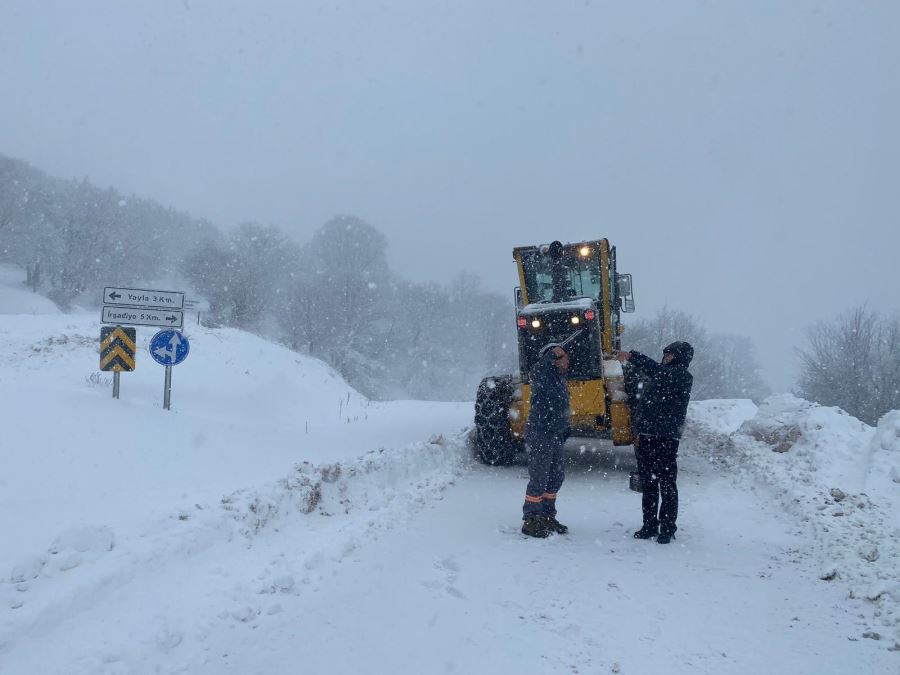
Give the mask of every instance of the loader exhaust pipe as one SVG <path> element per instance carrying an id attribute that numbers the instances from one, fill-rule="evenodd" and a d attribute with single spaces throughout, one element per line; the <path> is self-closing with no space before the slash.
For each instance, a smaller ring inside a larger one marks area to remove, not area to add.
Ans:
<path id="1" fill-rule="evenodd" d="M 552 279 L 552 302 L 556 303 L 565 301 L 568 297 L 568 277 L 567 270 L 563 262 L 563 256 L 564 248 L 561 242 L 557 240 L 553 242 L 548 246 L 547 253 L 550 257 L 552 261 L 551 269 Z"/>

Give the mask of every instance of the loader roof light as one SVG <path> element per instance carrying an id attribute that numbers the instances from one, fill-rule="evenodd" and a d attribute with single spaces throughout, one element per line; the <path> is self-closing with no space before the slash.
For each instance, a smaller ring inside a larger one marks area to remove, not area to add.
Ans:
<path id="1" fill-rule="evenodd" d="M 517 319 L 517 324 L 519 328 L 525 328 L 527 324 L 527 319 L 523 316 L 519 316 Z"/>
<path id="2" fill-rule="evenodd" d="M 531 325 L 534 328 L 538 328 L 541 326 L 541 322 L 539 319 L 536 319 L 532 320 Z"/>
<path id="3" fill-rule="evenodd" d="M 592 310 L 586 310 L 584 314 L 586 320 L 591 321 L 593 320 L 595 316 L 595 312 Z"/>
<path id="4" fill-rule="evenodd" d="M 580 323 L 580 317 L 576 315 L 575 315 L 571 317 L 571 323 L 576 325 Z"/>
<path id="5" fill-rule="evenodd" d="M 589 246 L 582 246 L 579 250 L 580 255 L 585 258 L 589 256 L 591 251 Z"/>

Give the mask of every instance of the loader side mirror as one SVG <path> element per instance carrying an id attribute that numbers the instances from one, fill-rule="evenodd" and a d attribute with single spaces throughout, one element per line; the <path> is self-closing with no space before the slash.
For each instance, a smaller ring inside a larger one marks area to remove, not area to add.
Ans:
<path id="1" fill-rule="evenodd" d="M 632 274 L 616 274 L 616 284 L 618 288 L 618 294 L 621 301 L 621 311 L 625 313 L 631 313 L 635 311 L 635 304 L 633 296 L 632 278 Z"/>

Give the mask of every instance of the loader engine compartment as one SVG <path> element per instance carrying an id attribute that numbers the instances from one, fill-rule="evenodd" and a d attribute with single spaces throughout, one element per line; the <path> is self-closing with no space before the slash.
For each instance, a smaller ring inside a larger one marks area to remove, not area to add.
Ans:
<path id="1" fill-rule="evenodd" d="M 584 299 L 560 305 L 552 305 L 548 310 L 544 304 L 528 305 L 520 311 L 518 324 L 520 371 L 524 380 L 538 359 L 540 351 L 547 343 L 562 342 L 578 331 L 582 331 L 565 347 L 571 361 L 566 379 L 575 380 L 602 378 L 602 356 L 601 351 L 599 314 L 591 301 Z"/>

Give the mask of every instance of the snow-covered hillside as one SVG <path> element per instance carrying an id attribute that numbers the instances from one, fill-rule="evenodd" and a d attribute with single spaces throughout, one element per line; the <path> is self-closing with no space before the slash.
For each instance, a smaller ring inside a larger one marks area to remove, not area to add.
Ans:
<path id="1" fill-rule="evenodd" d="M 751 401 L 706 401 L 692 404 L 680 464 L 681 512 L 676 542 L 666 547 L 630 537 L 640 520 L 639 497 L 626 488 L 631 451 L 584 439 L 570 439 L 568 477 L 560 495 L 560 517 L 572 527 L 569 536 L 527 540 L 517 532 L 526 477 L 523 467 L 485 467 L 473 462 L 465 441 L 473 405 L 367 401 L 325 365 L 240 331 L 189 325 L 190 357 L 174 369 L 172 411 L 162 409 L 163 370 L 145 352 L 152 329 L 139 329 L 138 370 L 122 376 L 121 400 L 112 400 L 109 376 L 98 372 L 99 318 L 93 314 L 60 314 L 8 281 L 0 299 L 18 298 L 0 309 L 0 397 L 5 423 L 0 442 L 0 672 L 12 675 L 162 673 L 650 673 L 890 673 L 900 666 L 897 584 L 899 413 L 890 413 L 875 430 L 839 412 L 787 397 L 773 397 L 758 409 Z M 20 313 L 25 305 L 48 313 Z"/>
<path id="2" fill-rule="evenodd" d="M 24 288 L 21 270 L 14 266 L 7 264 L 0 264 L 0 314 L 15 315 L 58 314 L 59 310 L 53 302 Z"/>
<path id="3" fill-rule="evenodd" d="M 153 329 L 138 329 L 138 365 L 135 373 L 123 373 L 120 400 L 111 399 L 111 373 L 99 373 L 98 352 L 100 325 L 92 315 L 8 316 L 0 316 L 0 348 L 7 357 L 0 373 L 6 418 L 14 423 L 3 434 L 5 472 L 1 484 L 11 507 L 0 511 L 0 529 L 13 533 L 26 550 L 44 548 L 66 524 L 103 522 L 116 530 L 140 518 L 216 501 L 229 491 L 275 478 L 297 461 L 324 463 L 354 458 L 381 447 L 399 447 L 433 434 L 455 432 L 466 423 L 470 406 L 450 405 L 456 416 L 449 428 L 434 428 L 421 403 L 383 404 L 368 402 L 325 365 L 240 331 L 189 326 L 190 357 L 173 370 L 172 411 L 162 410 L 164 369 L 151 360 L 146 348 Z M 0 554 L 0 565 L 11 563 L 15 551 L 5 546 Z"/>

